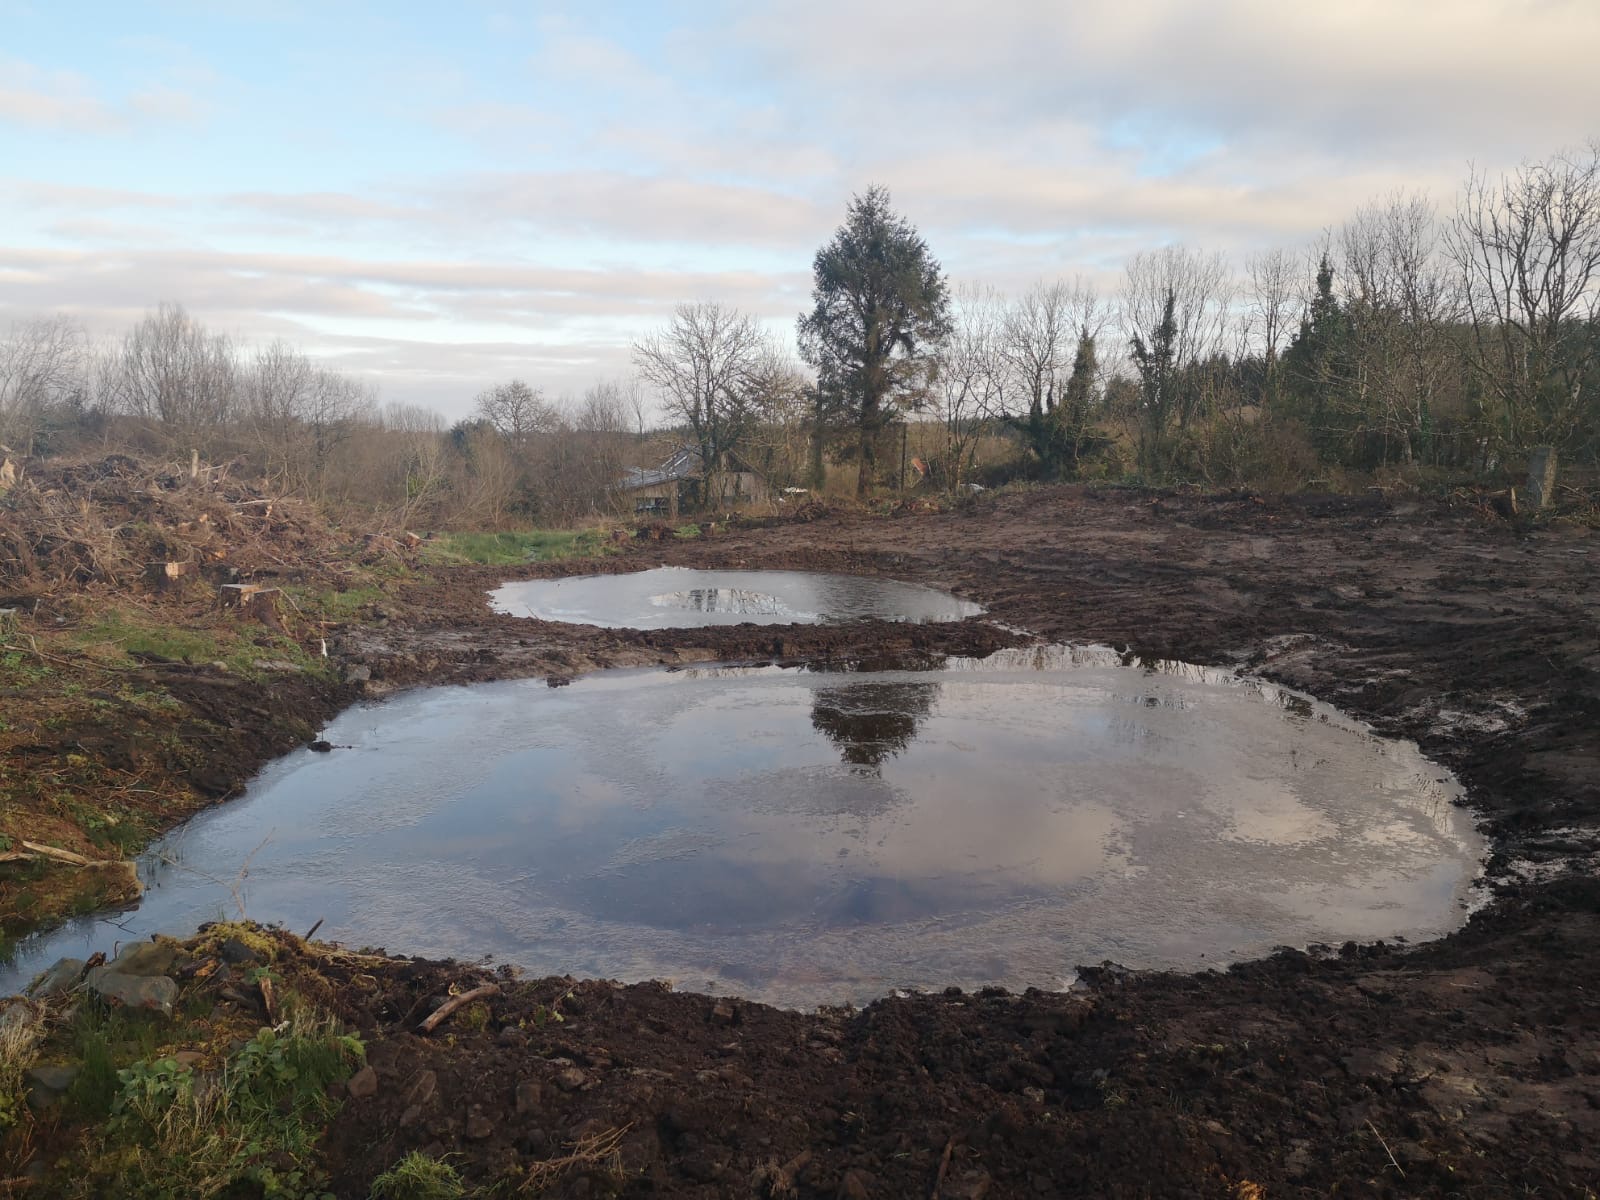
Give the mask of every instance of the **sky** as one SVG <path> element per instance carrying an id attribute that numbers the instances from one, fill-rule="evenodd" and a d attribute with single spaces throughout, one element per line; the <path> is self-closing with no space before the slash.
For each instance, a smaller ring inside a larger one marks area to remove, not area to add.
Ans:
<path id="1" fill-rule="evenodd" d="M 379 386 L 383 398 L 464 416 L 478 390 L 515 375 L 557 397 L 629 373 L 631 341 L 665 323 L 677 303 L 714 300 L 760 317 L 785 339 L 809 300 L 811 258 L 841 221 L 850 195 L 882 183 L 956 282 L 1018 292 L 1036 281 L 1081 275 L 1111 294 L 1130 253 L 1174 242 L 1242 258 L 1258 249 L 1304 246 L 1369 201 L 1408 188 L 1449 207 L 1471 164 L 1494 172 L 1600 136 L 1600 0 L 926 0 L 540 4 L 223 0 L 0 0 L 0 323 L 63 311 L 102 337 L 120 332 L 162 301 L 177 301 L 208 326 L 251 344 L 282 338 Z"/>

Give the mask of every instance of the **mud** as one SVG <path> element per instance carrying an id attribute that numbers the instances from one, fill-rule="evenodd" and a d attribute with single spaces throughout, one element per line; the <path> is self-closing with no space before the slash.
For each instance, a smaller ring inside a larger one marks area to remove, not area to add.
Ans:
<path id="1" fill-rule="evenodd" d="M 638 985 L 508 980 L 481 1025 L 426 1039 L 413 1032 L 418 1014 L 486 973 L 461 964 L 365 961 L 331 977 L 323 998 L 366 1031 L 380 1087 L 342 1109 L 327 1146 L 339 1196 L 364 1196 L 370 1179 L 412 1148 L 448 1155 L 474 1184 L 554 1160 L 546 1195 L 1198 1197 L 1583 1195 L 1600 1188 L 1600 624 L 1596 539 L 1584 528 L 1513 529 L 1470 509 L 1369 497 L 1272 499 L 1064 488 L 988 497 L 963 511 L 882 518 L 850 513 L 767 527 L 721 526 L 712 538 L 637 544 L 599 567 L 617 572 L 662 564 L 721 569 L 803 569 L 879 575 L 924 584 L 985 605 L 989 614 L 951 625 L 749 626 L 645 632 L 582 629 L 490 613 L 485 592 L 518 573 L 484 569 L 421 576 L 329 638 L 333 654 L 371 680 L 323 695 L 300 711 L 415 684 L 540 675 L 555 685 L 596 667 L 711 661 L 863 660 L 916 650 L 976 654 L 1032 640 L 1104 642 L 1150 656 L 1249 669 L 1330 702 L 1384 731 L 1409 737 L 1457 773 L 1492 842 L 1489 903 L 1458 934 L 1415 948 L 1386 945 L 1284 953 L 1220 973 L 1172 976 L 1089 968 L 1077 993 L 913 995 L 811 1016 Z M 210 769 L 240 779 L 265 758 L 265 743 Z M 251 721 L 242 701 L 219 690 L 212 702 L 238 725 Z M 591 1162 L 571 1151 L 610 1134 L 618 1149 Z M 525 569 L 524 577 L 595 571 L 588 564 Z"/>

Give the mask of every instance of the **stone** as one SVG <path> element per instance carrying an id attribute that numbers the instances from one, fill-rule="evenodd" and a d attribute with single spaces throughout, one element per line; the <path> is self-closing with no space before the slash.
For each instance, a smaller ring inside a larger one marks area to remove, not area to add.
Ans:
<path id="1" fill-rule="evenodd" d="M 731 1025 L 737 1020 L 737 1011 L 732 1002 L 726 999 L 719 999 L 714 1005 L 711 1011 L 711 1019 L 714 1024 L 726 1026 Z"/>
<path id="2" fill-rule="evenodd" d="M 175 1052 L 173 1056 L 175 1061 L 180 1065 L 193 1069 L 199 1066 L 204 1061 L 205 1056 L 201 1051 L 186 1049 Z"/>
<path id="3" fill-rule="evenodd" d="M 403 1111 L 398 1120 L 399 1127 L 406 1128 L 412 1126 L 420 1120 L 422 1113 L 421 1105 L 412 1104 Z"/>
<path id="4" fill-rule="evenodd" d="M 81 980 L 86 968 L 86 961 L 75 958 L 61 958 L 33 981 L 26 991 L 29 996 L 41 999 L 53 997 L 75 988 Z"/>
<path id="5" fill-rule="evenodd" d="M 424 1070 L 417 1075 L 410 1087 L 405 1098 L 408 1105 L 420 1108 L 426 1105 L 434 1098 L 437 1088 L 437 1076 L 433 1070 Z"/>
<path id="6" fill-rule="evenodd" d="M 236 937 L 229 937 L 223 941 L 220 947 L 220 954 L 225 962 L 236 965 L 252 964 L 259 963 L 261 956 L 257 951 L 242 940 Z"/>
<path id="7" fill-rule="evenodd" d="M 344 679 L 347 684 L 363 683 L 370 682 L 372 675 L 371 668 L 363 664 L 352 664 L 345 672 Z"/>
<path id="8" fill-rule="evenodd" d="M 178 947 L 172 943 L 157 941 L 136 942 L 124 948 L 111 965 L 110 969 L 125 976 L 160 976 L 168 974 L 176 964 L 180 952 Z"/>
<path id="9" fill-rule="evenodd" d="M 498 1045 L 505 1048 L 518 1049 L 525 1048 L 529 1042 L 529 1037 L 525 1030 L 515 1026 L 506 1026 L 500 1030 L 496 1040 Z"/>
<path id="10" fill-rule="evenodd" d="M 59 1103 L 72 1084 L 77 1074 L 77 1068 L 70 1066 L 37 1066 L 26 1071 L 24 1076 L 27 1086 L 27 1103 L 35 1109 L 49 1108 Z"/>
<path id="11" fill-rule="evenodd" d="M 515 1112 L 519 1115 L 525 1115 L 540 1108 L 542 1104 L 542 1086 L 536 1081 L 525 1081 L 517 1085 L 515 1092 Z"/>
<path id="12" fill-rule="evenodd" d="M 564 1091 L 575 1091 L 583 1087 L 587 1081 L 587 1077 L 583 1071 L 575 1067 L 569 1067 L 558 1074 L 555 1078 L 556 1085 Z"/>
<path id="13" fill-rule="evenodd" d="M 845 1171 L 841 1178 L 837 1193 L 837 1200 L 870 1200 L 873 1179 L 870 1174 L 858 1168 L 852 1168 Z"/>
<path id="14" fill-rule="evenodd" d="M 486 1139 L 494 1133 L 494 1123 L 481 1112 L 473 1112 L 468 1117 L 465 1123 L 465 1135 L 468 1139 L 480 1141 Z"/>
<path id="15" fill-rule="evenodd" d="M 90 992 L 108 1003 L 129 1008 L 156 1012 L 171 1018 L 179 990 L 174 980 L 163 976 L 146 976 L 128 975 L 108 967 L 99 967 L 89 972 L 85 983 Z"/>
<path id="16" fill-rule="evenodd" d="M 355 1099 L 366 1099 L 375 1095 L 378 1089 L 378 1077 L 376 1072 L 369 1064 L 358 1071 L 347 1081 L 346 1086 L 349 1095 Z"/>

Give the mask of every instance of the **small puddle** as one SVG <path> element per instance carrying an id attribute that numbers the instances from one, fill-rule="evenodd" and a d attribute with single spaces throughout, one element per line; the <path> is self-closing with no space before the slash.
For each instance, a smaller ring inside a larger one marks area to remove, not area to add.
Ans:
<path id="1" fill-rule="evenodd" d="M 1206 968 L 1292 944 L 1438 936 L 1458 927 L 1483 848 L 1445 772 L 1408 744 L 1379 738 L 1336 711 L 1279 688 L 1177 663 L 1125 667 L 1112 651 L 1049 646 L 914 669 L 833 672 L 774 668 L 606 672 L 554 691 L 538 680 L 421 690 L 342 714 L 325 732 L 343 750 L 294 753 L 260 773 L 244 798 L 201 815 L 163 841 L 141 866 L 150 891 L 132 914 L 85 919 L 25 946 L 3 982 L 11 988 L 56 958 L 233 914 L 230 884 L 242 891 L 251 917 L 302 931 L 323 919 L 321 936 L 413 954 L 508 960 L 533 971 L 626 979 L 669 978 L 685 989 L 727 991 L 786 1005 L 868 1000 L 898 987 L 1065 986 L 1075 965 L 1112 959 L 1132 967 Z"/>
<path id="2" fill-rule="evenodd" d="M 602 627 L 650 629 L 745 623 L 768 624 L 824 623 L 873 618 L 921 623 L 954 621 L 983 613 L 981 606 L 923 586 L 889 580 L 849 575 L 780 571 L 712 571 L 665 567 L 641 572 L 508 583 L 490 593 L 494 609 L 512 615 Z"/>

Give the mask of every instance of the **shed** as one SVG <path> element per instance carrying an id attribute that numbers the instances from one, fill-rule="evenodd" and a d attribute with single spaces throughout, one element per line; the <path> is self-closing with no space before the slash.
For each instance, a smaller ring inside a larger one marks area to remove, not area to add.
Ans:
<path id="1" fill-rule="evenodd" d="M 635 513 L 651 513 L 676 518 L 680 508 L 700 494 L 706 475 L 700 450 L 694 446 L 684 445 L 654 469 L 629 468 L 627 473 L 615 486 L 615 491 L 632 497 Z M 770 496 L 770 489 L 765 477 L 732 452 L 724 455 L 725 469 L 717 473 L 722 491 L 714 502 L 737 504 L 764 501 Z"/>

